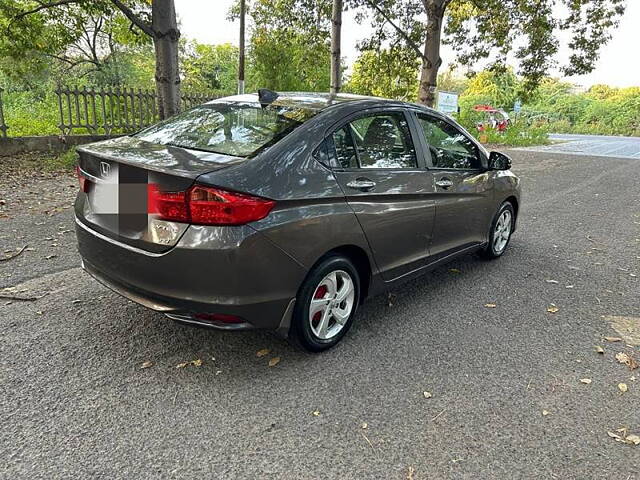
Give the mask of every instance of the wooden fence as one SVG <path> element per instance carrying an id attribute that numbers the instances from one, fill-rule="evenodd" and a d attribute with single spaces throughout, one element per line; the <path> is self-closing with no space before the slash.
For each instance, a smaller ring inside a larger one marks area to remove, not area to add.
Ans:
<path id="1" fill-rule="evenodd" d="M 2 95 L 3 89 L 4 88 L 0 87 L 0 137 L 7 137 L 7 130 L 8 128 L 5 122 L 3 109 L 2 100 Z"/>
<path id="2" fill-rule="evenodd" d="M 127 86 L 100 88 L 59 86 L 56 91 L 60 122 L 59 127 L 62 135 L 67 135 L 79 133 L 88 134 L 102 134 L 109 135 L 133 132 L 151 125 L 159 121 L 157 106 L 157 96 L 155 90 L 135 89 Z M 214 94 L 183 92 L 181 96 L 182 110 L 188 109 L 216 98 Z M 5 121 L 3 112 L 2 95 L 3 90 L 0 86 L 0 137 L 7 137 L 8 126 Z"/>
<path id="3" fill-rule="evenodd" d="M 129 133 L 154 124 L 159 120 L 157 109 L 157 96 L 154 90 L 135 89 L 131 87 L 110 87 L 97 89 L 84 87 L 80 88 L 61 87 L 56 88 L 60 118 L 60 129 L 63 135 L 71 134 L 76 130 L 81 130 L 93 134 L 102 133 L 108 135 L 119 133 Z M 185 110 L 215 98 L 215 95 L 203 93 L 190 93 L 186 92 L 181 94 L 182 109 Z"/>

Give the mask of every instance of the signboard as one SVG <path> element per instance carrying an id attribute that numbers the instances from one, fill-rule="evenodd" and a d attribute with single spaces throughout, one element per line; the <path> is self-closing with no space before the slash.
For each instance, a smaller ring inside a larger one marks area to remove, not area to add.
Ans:
<path id="1" fill-rule="evenodd" d="M 520 100 L 516 100 L 513 107 L 513 111 L 516 113 L 518 113 L 521 111 L 522 105 L 522 104 Z"/>
<path id="2" fill-rule="evenodd" d="M 437 110 L 445 114 L 458 113 L 458 93 L 439 91 L 437 97 Z"/>

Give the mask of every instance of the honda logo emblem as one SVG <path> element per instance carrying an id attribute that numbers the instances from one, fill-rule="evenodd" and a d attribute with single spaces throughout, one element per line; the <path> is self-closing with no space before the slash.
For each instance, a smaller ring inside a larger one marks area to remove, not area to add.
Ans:
<path id="1" fill-rule="evenodd" d="M 105 162 L 100 162 L 100 172 L 102 177 L 108 177 L 110 174 L 111 170 L 111 166 L 109 163 Z"/>

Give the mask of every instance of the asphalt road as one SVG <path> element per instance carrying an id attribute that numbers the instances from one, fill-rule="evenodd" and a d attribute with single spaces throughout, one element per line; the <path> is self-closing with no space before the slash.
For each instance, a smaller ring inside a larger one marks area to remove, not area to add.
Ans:
<path id="1" fill-rule="evenodd" d="M 640 479 L 640 447 L 614 440 L 607 432 L 624 437 L 640 433 L 640 372 L 618 362 L 614 355 L 622 351 L 640 361 L 640 348 L 624 344 L 640 342 L 640 160 L 512 151 L 515 171 L 523 177 L 524 193 L 519 228 L 505 257 L 490 263 L 469 255 L 397 290 L 391 307 L 384 296 L 371 300 L 361 310 L 353 329 L 338 347 L 321 355 L 309 355 L 264 332 L 224 333 L 184 327 L 121 298 L 96 283 L 78 268 L 69 205 L 74 179 L 19 177 L 1 185 L 0 242 L 3 251 L 30 245 L 19 257 L 0 263 L 0 287 L 14 286 L 2 295 L 45 296 L 33 301 L 0 301 L 0 479 L 112 478 L 321 479 Z M 628 317 L 626 327 L 613 328 L 609 316 Z M 54 209 L 40 198 L 57 187 Z M 625 342 L 608 342 L 602 337 L 625 334 Z M 178 364 L 198 359 L 203 365 L 175 368 Z M 271 368 L 267 362 L 276 356 L 281 361 Z M 269 355 L 255 356 L 260 349 L 270 349 Z M 618 383 L 626 383 L 628 391 L 621 393 Z M 553 303 L 560 310 L 548 312 Z"/>
<path id="2" fill-rule="evenodd" d="M 522 150 L 550 153 L 557 153 L 622 158 L 640 159 L 640 137 L 605 136 L 589 135 L 561 134 L 553 134 L 549 137 L 554 143 L 550 145 L 524 148 Z"/>

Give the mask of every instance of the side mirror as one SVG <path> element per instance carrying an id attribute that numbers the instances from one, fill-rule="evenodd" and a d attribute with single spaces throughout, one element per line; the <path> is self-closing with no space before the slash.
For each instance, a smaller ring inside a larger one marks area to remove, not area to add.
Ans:
<path id="1" fill-rule="evenodd" d="M 510 157 L 505 154 L 495 151 L 491 151 L 489 158 L 489 170 L 509 170 L 512 166 L 512 162 Z"/>

